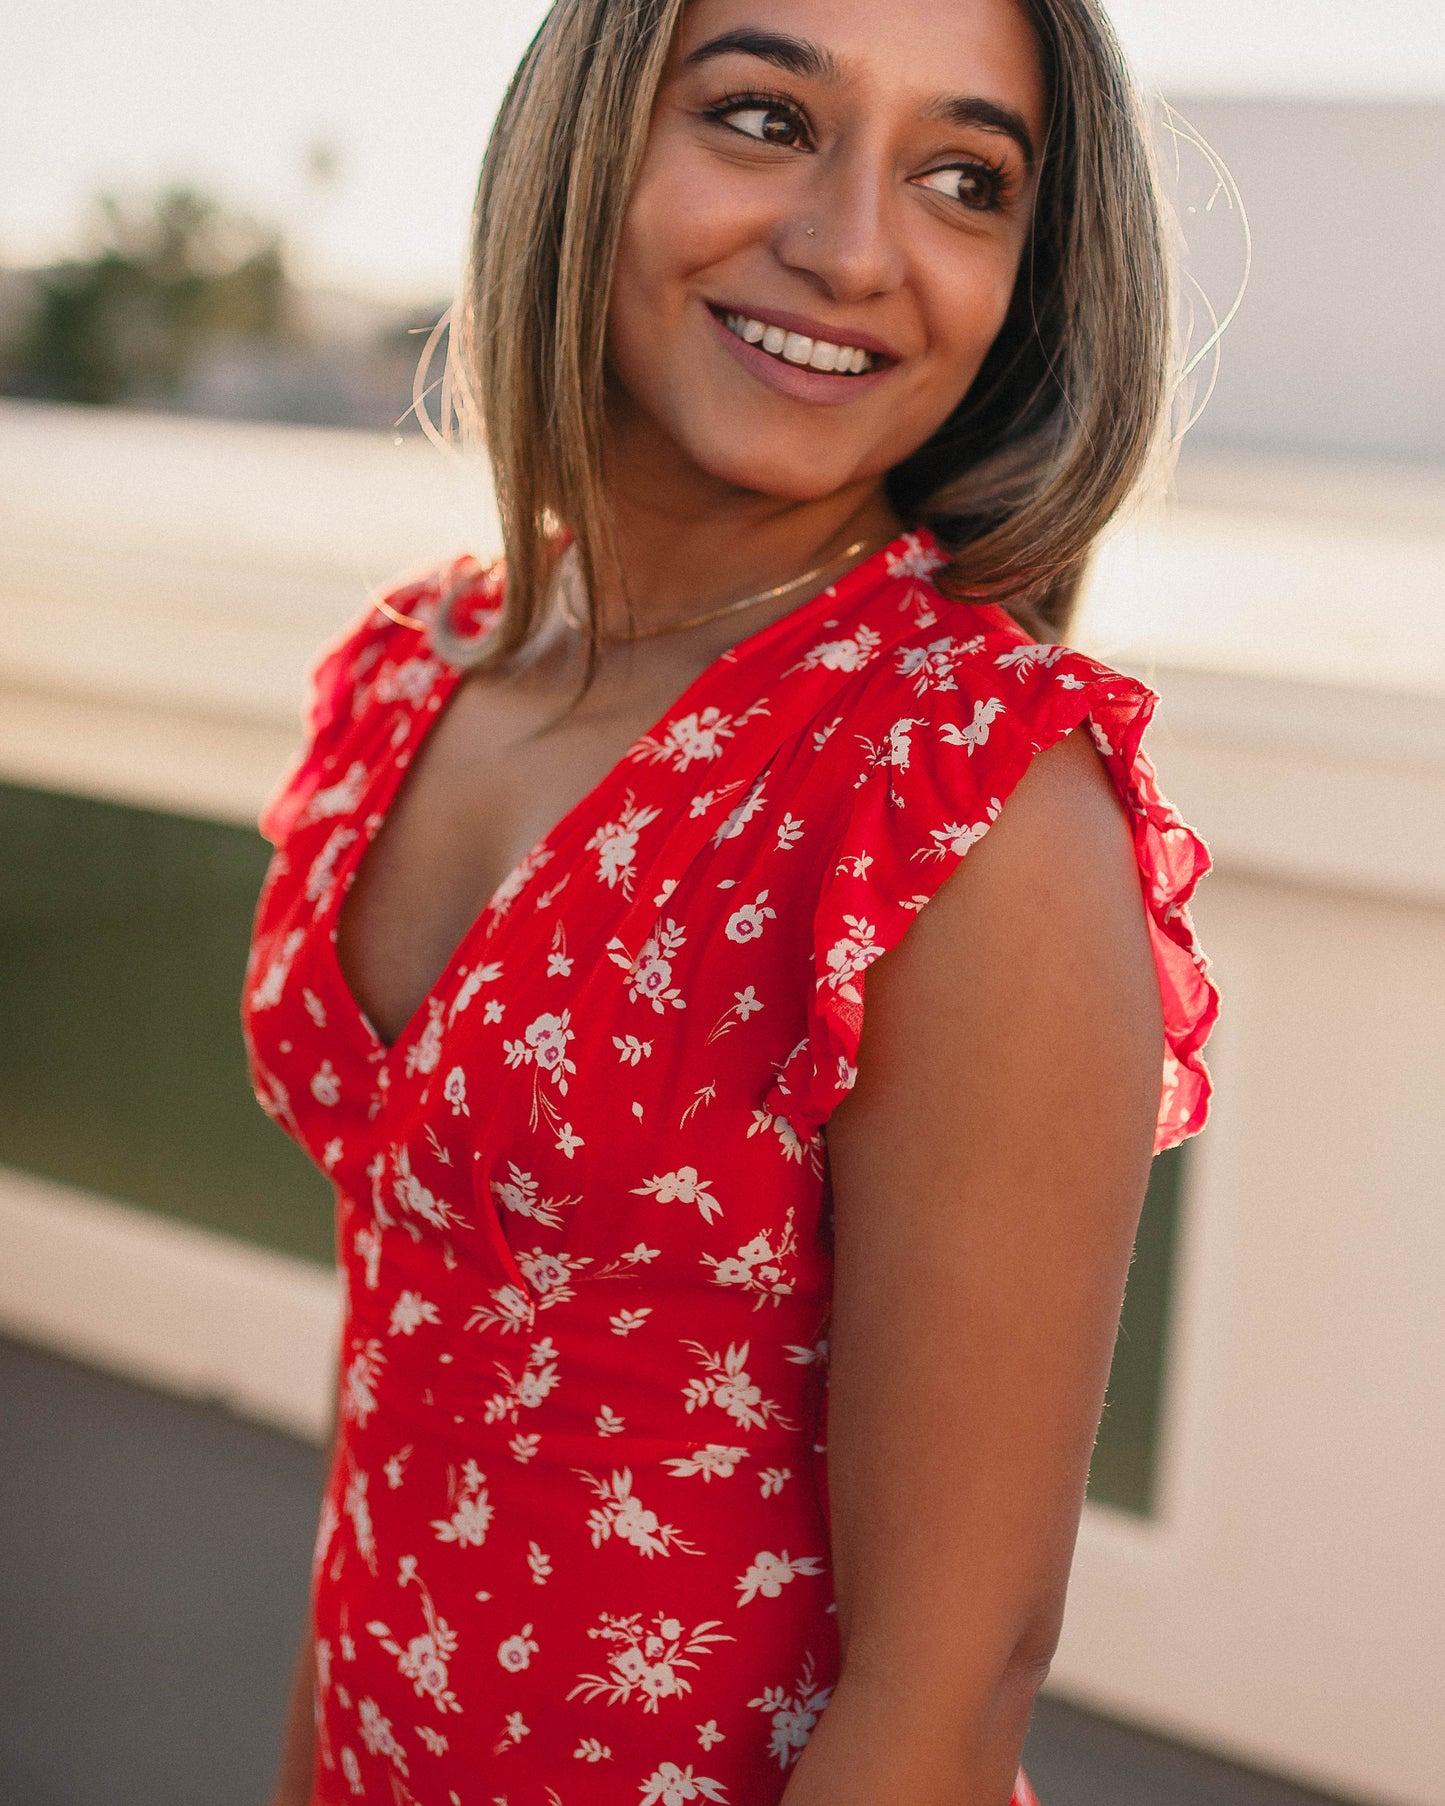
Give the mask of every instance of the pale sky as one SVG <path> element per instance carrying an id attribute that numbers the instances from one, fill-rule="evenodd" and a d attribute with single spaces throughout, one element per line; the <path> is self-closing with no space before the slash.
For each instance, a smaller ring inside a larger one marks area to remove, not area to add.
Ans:
<path id="1" fill-rule="evenodd" d="M 0 26 L 0 66 L 9 71 L 0 123 L 0 264 L 22 264 L 62 254 L 72 246 L 86 199 L 98 191 L 190 180 L 284 227 L 305 275 L 348 288 L 407 299 L 445 297 L 455 284 L 481 149 L 508 75 L 546 8 L 541 0 L 246 0 L 245 5 L 217 5 L 214 0 L 149 0 L 127 7 L 110 0 L 50 0 L 45 6 L 8 6 Z M 1114 0 L 1114 17 L 1145 78 L 1175 95 L 1310 95 L 1445 98 L 1445 6 L 1434 0 Z M 320 139 L 337 148 L 340 179 L 326 191 L 305 181 L 306 147 Z"/>

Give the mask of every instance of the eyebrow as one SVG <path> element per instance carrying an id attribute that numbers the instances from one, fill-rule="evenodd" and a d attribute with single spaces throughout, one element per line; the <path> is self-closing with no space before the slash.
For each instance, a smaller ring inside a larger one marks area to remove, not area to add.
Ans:
<path id="1" fill-rule="evenodd" d="M 685 58 L 684 67 L 695 67 L 726 54 L 747 54 L 798 77 L 836 82 L 842 79 L 842 66 L 830 51 L 805 39 L 759 27 L 743 27 L 721 34 L 697 47 Z M 981 129 L 1010 137 L 1031 166 L 1037 161 L 1037 149 L 1025 119 L 1016 110 L 980 97 L 944 95 L 927 104 L 923 116 L 961 127 Z"/>
<path id="2" fill-rule="evenodd" d="M 975 127 L 1012 138 L 1028 163 L 1032 166 L 1038 158 L 1033 136 L 1022 116 L 1015 110 L 979 97 L 941 96 L 925 108 L 925 116 L 963 127 Z"/>
<path id="3" fill-rule="evenodd" d="M 685 60 L 684 67 L 693 67 L 720 56 L 739 53 L 753 56 L 797 76 L 832 81 L 840 79 L 841 70 L 836 58 L 827 50 L 803 39 L 757 27 L 743 27 L 719 35 L 693 50 Z"/>

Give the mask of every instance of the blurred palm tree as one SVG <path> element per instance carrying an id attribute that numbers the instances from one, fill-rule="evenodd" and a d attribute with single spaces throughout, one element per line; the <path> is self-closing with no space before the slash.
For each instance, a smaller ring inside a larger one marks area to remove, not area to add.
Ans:
<path id="1" fill-rule="evenodd" d="M 6 343 L 0 344 L 0 393 L 36 399 L 102 404 L 170 399 L 180 391 L 203 349 L 219 340 L 278 340 L 289 334 L 289 289 L 282 236 L 192 188 L 177 187 L 137 204 L 105 196 L 96 201 L 90 254 L 35 273 Z"/>

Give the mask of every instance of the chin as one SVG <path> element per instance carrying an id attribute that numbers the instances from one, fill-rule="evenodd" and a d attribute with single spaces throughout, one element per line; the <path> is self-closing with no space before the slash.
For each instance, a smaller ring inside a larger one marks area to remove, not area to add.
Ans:
<path id="1" fill-rule="evenodd" d="M 884 465 L 877 468 L 844 456 L 830 457 L 815 444 L 797 447 L 778 444 L 776 437 L 763 437 L 756 443 L 739 445 L 733 437 L 726 446 L 688 446 L 687 455 L 708 477 L 727 486 L 793 503 L 820 502 L 850 484 L 882 472 Z"/>

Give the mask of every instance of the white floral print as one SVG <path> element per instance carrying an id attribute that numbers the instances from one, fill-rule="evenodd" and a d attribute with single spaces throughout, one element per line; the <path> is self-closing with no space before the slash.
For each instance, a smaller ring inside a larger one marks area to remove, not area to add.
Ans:
<path id="1" fill-rule="evenodd" d="M 611 889 L 621 885 L 624 895 L 631 898 L 638 843 L 641 832 L 659 818 L 660 809 L 638 805 L 634 793 L 629 791 L 616 818 L 602 825 L 586 843 L 586 851 L 596 853 L 598 878 Z"/>
<path id="2" fill-rule="evenodd" d="M 721 1782 L 695 1773 L 691 1764 L 682 1767 L 668 1760 L 662 1763 L 643 1783 L 641 1806 L 689 1806 L 690 1802 L 705 1800 L 726 1806 L 726 1790 Z"/>
<path id="3" fill-rule="evenodd" d="M 334 1108 L 341 1099 L 341 1086 L 337 1073 L 329 1060 L 324 1060 L 313 1076 L 310 1085 L 311 1094 L 323 1107 Z"/>
<path id="4" fill-rule="evenodd" d="M 964 747 L 970 756 L 980 747 L 987 743 L 994 724 L 1005 711 L 1005 706 L 998 697 L 975 701 L 971 720 L 967 726 L 952 723 L 946 724 L 940 732 L 944 744 Z"/>
<path id="5" fill-rule="evenodd" d="M 422 1035 L 406 1049 L 406 1067 L 408 1074 L 418 1073 L 429 1074 L 435 1070 L 440 1059 L 443 1028 L 442 1018 L 444 1007 L 440 999 L 432 999 L 428 1007 L 428 1019 Z"/>
<path id="6" fill-rule="evenodd" d="M 576 1205 L 580 1200 L 575 1197 L 556 1199 L 540 1197 L 538 1181 L 529 1173 L 523 1171 L 514 1163 L 509 1163 L 509 1173 L 506 1181 L 492 1181 L 490 1188 L 493 1195 L 504 1208 L 518 1215 L 529 1218 L 549 1228 L 558 1228 L 562 1222 L 562 1211 Z"/>
<path id="7" fill-rule="evenodd" d="M 366 765 L 360 761 L 353 761 L 341 779 L 333 785 L 317 789 L 305 812 L 304 819 L 312 821 L 355 813 L 364 795 L 369 777 Z"/>
<path id="8" fill-rule="evenodd" d="M 735 839 L 742 833 L 745 827 L 764 807 L 766 800 L 765 780 L 760 778 L 749 790 L 743 801 L 736 805 L 716 831 L 713 844 L 718 847 L 725 841 Z"/>
<path id="9" fill-rule="evenodd" d="M 790 1558 L 784 1549 L 780 1554 L 761 1550 L 737 1583 L 739 1593 L 738 1606 L 746 1605 L 758 1597 L 775 1598 L 781 1594 L 783 1587 L 800 1575 L 818 1575 L 825 1572 L 825 1561 L 820 1557 Z"/>
<path id="10" fill-rule="evenodd" d="M 356 831 L 343 825 L 334 829 L 309 869 L 305 884 L 305 894 L 308 900 L 317 906 L 317 914 L 328 900 L 336 878 L 336 867 L 343 854 L 358 838 Z"/>
<path id="11" fill-rule="evenodd" d="M 710 1181 L 702 1179 L 695 1167 L 686 1166 L 667 1173 L 652 1177 L 633 1189 L 634 1194 L 653 1197 L 663 1203 L 679 1202 L 696 1205 L 704 1221 L 713 1222 L 722 1214 L 722 1206 L 710 1191 Z"/>
<path id="12" fill-rule="evenodd" d="M 797 668 L 806 671 L 821 669 L 838 672 L 854 673 L 860 671 L 877 656 L 882 644 L 882 637 L 876 630 L 863 625 L 851 636 L 821 643 L 810 648 Z"/>
<path id="13" fill-rule="evenodd" d="M 521 1409 L 538 1409 L 559 1383 L 555 1344 L 548 1336 L 531 1346 L 525 1366 L 517 1374 L 501 1362 L 495 1363 L 496 1371 L 504 1382 L 504 1390 L 493 1394 L 484 1404 L 484 1420 L 488 1423 L 503 1421 L 517 1422 Z"/>
<path id="14" fill-rule="evenodd" d="M 352 1523 L 357 1553 L 373 1572 L 377 1571 L 377 1554 L 373 1523 L 368 1499 L 369 1477 L 363 1469 L 352 1465 L 345 1494 L 343 1508 Z"/>
<path id="15" fill-rule="evenodd" d="M 729 1477 L 735 1473 L 739 1463 L 746 1459 L 748 1452 L 747 1448 L 709 1443 L 685 1456 L 665 1458 L 664 1463 L 676 1477 L 700 1476 L 705 1482 L 716 1476 Z"/>
<path id="16" fill-rule="evenodd" d="M 883 948 L 876 938 L 878 930 L 861 916 L 845 915 L 841 921 L 846 933 L 831 946 L 826 957 L 827 973 L 826 982 L 835 989 L 847 989 L 882 954 Z"/>
<path id="17" fill-rule="evenodd" d="M 376 1387 L 385 1358 L 379 1338 L 368 1338 L 365 1343 L 355 1347 L 346 1371 L 342 1397 L 342 1410 L 347 1417 L 363 1426 L 378 1406 Z"/>
<path id="18" fill-rule="evenodd" d="M 286 936 L 279 950 L 266 966 L 261 978 L 251 991 L 248 998 L 249 1008 L 253 1013 L 274 1008 L 281 1002 L 294 958 L 307 939 L 304 930 L 296 930 Z"/>
<path id="19" fill-rule="evenodd" d="M 463 1467 L 459 1492 L 450 1517 L 432 1521 L 431 1527 L 440 1541 L 466 1547 L 480 1547 L 484 1545 L 495 1514 L 486 1483 L 486 1477 L 474 1460 L 468 1460 Z"/>
<path id="20" fill-rule="evenodd" d="M 831 1687 L 818 1687 L 815 1681 L 815 1660 L 809 1652 L 791 1689 L 781 1685 L 772 1686 L 748 1703 L 769 1716 L 771 1726 L 770 1749 L 782 1769 L 795 1763 L 808 1741 L 819 1716 L 831 1696 Z"/>
<path id="21" fill-rule="evenodd" d="M 922 698 L 930 692 L 945 693 L 957 691 L 959 670 L 971 660 L 985 643 L 985 635 L 976 635 L 966 641 L 958 641 L 952 636 L 944 636 L 922 647 L 905 648 L 898 656 L 898 675 L 912 680 L 915 694 Z"/>
<path id="22" fill-rule="evenodd" d="M 760 937 L 767 921 L 776 919 L 777 910 L 766 906 L 769 890 L 763 889 L 751 903 L 740 906 L 729 919 L 725 927 L 725 934 L 729 940 L 739 944 L 745 944 Z"/>
<path id="23" fill-rule="evenodd" d="M 1199 1050 L 1214 1004 L 1187 910 L 1204 852 L 1158 793 L 1139 741 L 1151 702 L 1143 686 L 1063 648 L 1032 648 L 1001 612 L 946 600 L 929 581 L 941 554 L 922 532 L 908 536 L 723 656 L 504 880 L 389 1047 L 365 1019 L 339 973 L 333 939 L 345 896 L 463 675 L 431 654 L 426 629 L 456 577 L 455 630 L 490 632 L 503 584 L 465 561 L 394 591 L 390 606 L 421 633 L 374 610 L 318 664 L 308 751 L 263 818 L 275 845 L 247 963 L 242 1009 L 257 1098 L 334 1182 L 344 1310 L 337 1447 L 319 1519 L 313 1563 L 318 1776 L 326 1800 L 410 1806 L 693 1806 L 775 1806 L 836 1682 L 838 1650 L 829 1552 L 820 1534 L 831 1275 L 825 1126 L 857 1078 L 865 977 L 994 822 L 1032 756 L 1085 726 L 1131 818 L 1167 1020 L 1157 1146 L 1199 1127 L 1208 1093 Z"/>
<path id="24" fill-rule="evenodd" d="M 402 1210 L 421 1219 L 435 1229 L 465 1227 L 464 1221 L 453 1208 L 424 1185 L 414 1171 L 409 1150 L 403 1146 L 395 1151 L 393 1158 L 394 1177 L 392 1194 Z"/>
<path id="25" fill-rule="evenodd" d="M 425 1324 L 440 1324 L 440 1317 L 437 1306 L 413 1291 L 404 1289 L 399 1295 L 392 1308 L 388 1329 L 388 1334 L 411 1336 Z"/>
<path id="26" fill-rule="evenodd" d="M 429 1594 L 417 1579 L 426 1629 L 401 1646 L 384 1621 L 372 1620 L 366 1627 L 386 1652 L 395 1658 L 400 1674 L 411 1682 L 417 1696 L 429 1699 L 440 1713 L 459 1713 L 463 1708 L 450 1684 L 448 1664 L 459 1648 L 459 1637 L 436 1610 Z M 407 1573 L 402 1585 L 416 1578 L 414 1568 Z"/>
<path id="27" fill-rule="evenodd" d="M 533 1636 L 533 1625 L 529 1622 L 518 1632 L 504 1639 L 498 1646 L 497 1659 L 501 1667 L 509 1673 L 520 1672 L 530 1666 L 532 1656 L 539 1652 L 540 1646 Z"/>
<path id="28" fill-rule="evenodd" d="M 637 742 L 630 755 L 634 759 L 654 763 L 667 763 L 676 773 L 685 773 L 694 763 L 710 763 L 721 757 L 725 744 L 750 720 L 766 711 L 766 705 L 759 702 L 735 717 L 715 707 L 707 707 L 671 721 L 661 737 L 645 736 Z"/>
<path id="29" fill-rule="evenodd" d="M 897 579 L 904 578 L 925 579 L 947 562 L 941 551 L 922 536 L 910 533 L 904 536 L 896 546 L 885 549 L 889 577 Z"/>
<path id="30" fill-rule="evenodd" d="M 918 848 L 913 855 L 916 859 L 941 859 L 947 856 L 960 857 L 982 840 L 1000 813 L 1000 806 L 996 798 L 990 803 L 985 819 L 972 824 L 950 823 L 928 832 L 932 846 Z"/>
<path id="31" fill-rule="evenodd" d="M 567 1045 L 576 1038 L 570 1023 L 570 1011 L 564 1010 L 559 1014 L 547 1012 L 536 1017 L 527 1027 L 522 1038 L 504 1043 L 507 1064 L 512 1067 L 533 1064 L 540 1075 L 545 1073 L 563 1094 L 567 1092 L 569 1075 L 577 1073 L 576 1063 L 567 1056 Z"/>
<path id="32" fill-rule="evenodd" d="M 627 991 L 630 1001 L 647 1001 L 658 1014 L 665 1014 L 668 1007 L 685 1008 L 685 1001 L 680 990 L 673 982 L 673 961 L 686 941 L 686 935 L 676 921 L 669 918 L 644 942 L 635 959 L 628 955 L 622 942 L 618 938 L 608 943 L 610 958 L 627 973 Z"/>
<path id="33" fill-rule="evenodd" d="M 587 1514 L 587 1526 L 593 1546 L 597 1547 L 612 1537 L 631 1546 L 647 1558 L 679 1552 L 694 1554 L 701 1553 L 675 1525 L 662 1523 L 657 1513 L 645 1507 L 633 1492 L 633 1476 L 630 1468 L 613 1469 L 608 1477 L 601 1478 L 583 1469 L 574 1470 L 589 1483 L 601 1504 Z"/>
<path id="34" fill-rule="evenodd" d="M 611 1645 L 607 1674 L 582 1674 L 567 1696 L 592 1700 L 603 1696 L 611 1706 L 638 1701 L 645 1712 L 656 1713 L 662 1700 L 682 1697 L 693 1690 L 686 1671 L 700 1668 L 696 1656 L 709 1654 L 714 1643 L 736 1640 L 721 1630 L 721 1620 L 707 1620 L 688 1630 L 680 1619 L 660 1612 L 645 1622 L 641 1613 L 619 1618 L 604 1612 L 598 1625 L 588 1629 L 588 1635 Z"/>
<path id="35" fill-rule="evenodd" d="M 454 1023 L 457 1017 L 467 1010 L 484 985 L 496 983 L 502 977 L 503 967 L 499 961 L 481 963 L 468 972 L 457 992 L 449 1013 L 449 1023 Z"/>
<path id="36" fill-rule="evenodd" d="M 705 1252 L 699 1258 L 713 1269 L 713 1281 L 720 1286 L 739 1287 L 755 1294 L 755 1309 L 770 1300 L 775 1303 L 793 1292 L 793 1283 L 787 1274 L 786 1263 L 797 1247 L 793 1215 L 789 1212 L 781 1229 L 774 1235 L 763 1231 L 740 1247 L 732 1257 L 718 1257 Z"/>
<path id="37" fill-rule="evenodd" d="M 389 1758 L 403 1775 L 409 1773 L 405 1751 L 393 1732 L 391 1721 L 384 1716 L 374 1699 L 362 1698 L 358 1704 L 361 1736 L 365 1746 L 371 1753 Z M 344 1754 L 351 1754 L 355 1765 L 354 1753 L 347 1750 Z"/>
<path id="38" fill-rule="evenodd" d="M 706 1368 L 705 1375 L 688 1380 L 684 1390 L 687 1411 L 707 1405 L 716 1406 L 728 1414 L 741 1428 L 760 1429 L 775 1423 L 785 1428 L 796 1427 L 781 1411 L 777 1401 L 765 1398 L 747 1370 L 750 1344 L 729 1345 L 724 1354 L 713 1353 L 692 1339 L 685 1339 L 683 1345 L 691 1349 Z"/>

